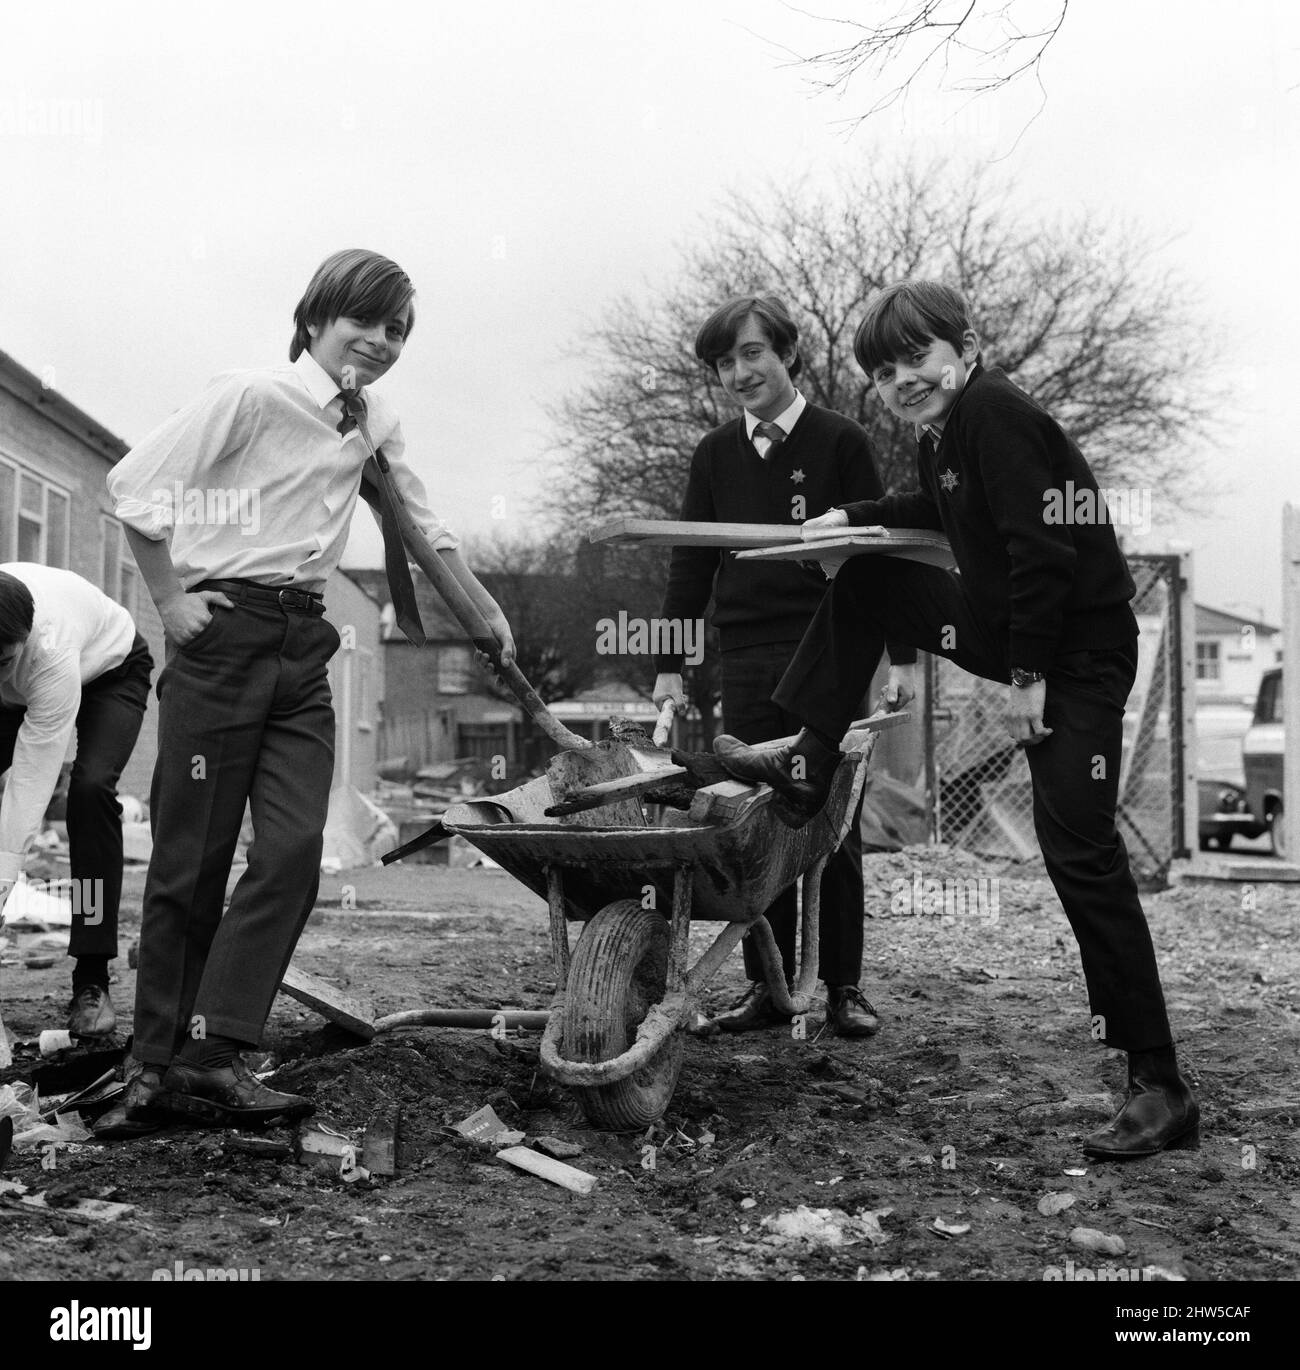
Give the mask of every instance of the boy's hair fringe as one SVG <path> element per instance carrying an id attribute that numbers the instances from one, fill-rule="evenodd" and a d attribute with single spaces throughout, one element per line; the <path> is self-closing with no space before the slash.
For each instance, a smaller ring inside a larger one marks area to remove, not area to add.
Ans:
<path id="1" fill-rule="evenodd" d="M 379 254 L 361 249 L 346 249 L 328 256 L 318 267 L 294 311 L 294 332 L 289 351 L 290 360 L 295 361 L 312 343 L 309 327 L 327 325 L 342 316 L 384 319 L 397 315 L 405 305 L 411 304 L 406 333 L 408 338 L 414 326 L 414 287 L 406 273 L 391 260 Z"/>
<path id="2" fill-rule="evenodd" d="M 936 338 L 947 342 L 961 353 L 963 346 L 963 333 L 973 328 L 968 304 L 962 294 L 952 287 L 933 280 L 909 279 L 886 286 L 873 297 L 854 337 L 854 355 L 860 367 L 869 375 L 879 366 L 926 346 Z"/>
<path id="3" fill-rule="evenodd" d="M 802 360 L 798 351 L 798 328 L 783 301 L 774 295 L 748 294 L 732 298 L 717 309 L 700 328 L 695 341 L 695 356 L 717 376 L 717 361 L 734 347 L 736 338 L 746 319 L 752 315 L 757 320 L 778 356 L 793 347 L 795 354 L 787 370 L 791 379 L 795 379 L 802 369 Z"/>
<path id="4" fill-rule="evenodd" d="M 0 647 L 7 647 L 30 634 L 34 620 L 34 601 L 28 586 L 10 573 L 0 571 Z"/>

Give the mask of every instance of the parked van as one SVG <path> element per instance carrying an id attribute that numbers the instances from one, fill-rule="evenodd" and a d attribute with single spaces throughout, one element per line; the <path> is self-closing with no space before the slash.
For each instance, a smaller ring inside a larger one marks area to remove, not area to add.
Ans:
<path id="1" fill-rule="evenodd" d="M 1248 804 L 1252 814 L 1266 825 L 1274 854 L 1285 858 L 1283 824 L 1283 766 L 1284 750 L 1282 672 L 1279 668 L 1264 672 L 1259 689 L 1253 721 L 1243 740 L 1243 763 Z"/>

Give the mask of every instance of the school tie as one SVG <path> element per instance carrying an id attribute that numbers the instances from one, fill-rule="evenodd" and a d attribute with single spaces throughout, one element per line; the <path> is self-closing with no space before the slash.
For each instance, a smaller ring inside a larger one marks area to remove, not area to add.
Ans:
<path id="1" fill-rule="evenodd" d="M 409 641 L 418 646 L 425 645 L 426 637 L 419 613 L 407 555 L 400 533 L 396 512 L 396 494 L 392 487 L 389 464 L 381 449 L 373 447 L 365 422 L 366 407 L 364 399 L 357 393 L 339 391 L 345 412 L 337 430 L 343 435 L 358 427 L 370 454 L 365 466 L 372 477 L 377 491 L 385 553 L 385 566 L 397 624 Z"/>
<path id="2" fill-rule="evenodd" d="M 763 461 L 769 460 L 774 454 L 777 448 L 785 439 L 787 435 L 780 426 L 772 422 L 759 422 L 755 428 L 755 436 L 761 436 L 767 439 L 770 445 L 762 456 Z"/>

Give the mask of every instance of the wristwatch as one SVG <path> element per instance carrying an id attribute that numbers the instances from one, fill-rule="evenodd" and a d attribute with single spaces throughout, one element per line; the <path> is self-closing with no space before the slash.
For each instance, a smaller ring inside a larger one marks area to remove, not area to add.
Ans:
<path id="1" fill-rule="evenodd" d="M 1010 673 L 1011 684 L 1015 687 L 1022 689 L 1045 680 L 1045 673 L 1038 671 L 1025 671 L 1020 668 L 1012 667 Z"/>

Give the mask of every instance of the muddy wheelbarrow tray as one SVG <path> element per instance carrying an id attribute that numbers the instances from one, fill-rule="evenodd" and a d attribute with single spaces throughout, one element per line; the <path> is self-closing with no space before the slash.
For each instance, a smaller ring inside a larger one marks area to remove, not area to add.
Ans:
<path id="1" fill-rule="evenodd" d="M 690 816 L 672 809 L 660 825 L 607 827 L 579 826 L 542 816 L 552 797 L 545 776 L 493 799 L 493 804 L 457 804 L 443 816 L 444 828 L 463 836 L 548 903 L 557 988 L 539 1052 L 545 1073 L 571 1088 L 594 1126 L 629 1131 L 646 1127 L 663 1116 L 675 1087 L 683 1054 L 683 1029 L 696 1011 L 702 991 L 747 931 L 755 933 L 766 980 L 777 1009 L 793 1015 L 807 1011 L 816 983 L 820 878 L 827 859 L 838 847 L 856 810 L 876 732 L 849 733 L 827 803 L 819 815 L 799 830 L 786 827 L 774 813 L 770 787 L 729 782 L 699 790 Z M 803 877 L 800 970 L 793 993 L 787 987 L 773 934 L 763 914 L 778 894 Z M 691 919 L 726 924 L 692 967 L 687 965 Z M 577 945 L 570 951 L 568 922 L 584 924 Z"/>

